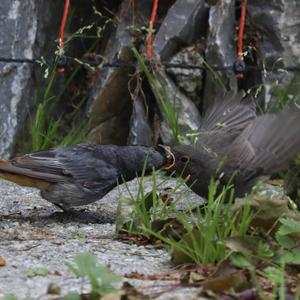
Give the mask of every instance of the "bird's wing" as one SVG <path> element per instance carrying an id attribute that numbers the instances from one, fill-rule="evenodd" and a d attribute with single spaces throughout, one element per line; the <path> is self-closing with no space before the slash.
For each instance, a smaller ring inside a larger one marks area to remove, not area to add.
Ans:
<path id="1" fill-rule="evenodd" d="M 224 168 L 228 170 L 227 177 L 232 176 L 236 171 L 236 181 L 245 182 L 260 174 L 271 174 L 286 168 L 291 162 L 296 155 L 300 153 L 300 109 L 294 104 L 277 114 L 270 114 L 257 117 L 242 133 L 227 150 L 227 156 Z"/>
<path id="2" fill-rule="evenodd" d="M 0 164 L 0 172 L 6 172 L 14 174 L 26 176 L 51 182 L 64 182 L 76 179 L 77 182 L 86 186 L 93 185 L 100 183 L 114 181 L 115 183 L 120 174 L 116 164 L 116 155 L 115 146 L 108 147 L 97 145 L 86 145 L 82 144 L 69 147 L 53 149 L 47 151 L 43 151 L 25 155 L 14 159 L 6 163 Z"/>
<path id="3" fill-rule="evenodd" d="M 233 142 L 236 137 L 256 118 L 256 105 L 254 100 L 249 96 L 243 99 L 243 96 L 241 92 L 235 94 L 231 92 L 227 94 L 224 98 L 210 106 L 204 116 L 200 129 L 198 142 L 214 150 L 224 149 Z"/>
<path id="4" fill-rule="evenodd" d="M 81 144 L 71 148 L 71 153 L 64 153 L 60 154 L 61 158 L 60 159 L 64 166 L 64 173 L 67 175 L 71 175 L 78 182 L 88 188 L 92 188 L 103 185 L 117 185 L 117 181 L 122 174 L 118 146 L 112 145 Z M 66 151 L 66 148 L 62 148 L 63 151 Z"/>

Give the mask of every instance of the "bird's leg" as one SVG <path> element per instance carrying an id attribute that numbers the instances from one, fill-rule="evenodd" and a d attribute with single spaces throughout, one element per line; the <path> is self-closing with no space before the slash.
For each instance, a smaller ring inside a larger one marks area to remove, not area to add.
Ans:
<path id="1" fill-rule="evenodd" d="M 67 207 L 57 203 L 53 203 L 56 207 L 60 208 L 63 212 L 68 213 L 72 213 L 73 211 L 74 210 L 69 207 Z"/>

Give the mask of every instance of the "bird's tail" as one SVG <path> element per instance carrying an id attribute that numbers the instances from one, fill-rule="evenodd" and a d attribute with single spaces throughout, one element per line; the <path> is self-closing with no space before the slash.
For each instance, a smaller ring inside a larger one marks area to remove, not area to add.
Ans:
<path id="1" fill-rule="evenodd" d="M 0 177 L 3 177 L 4 175 L 4 174 L 9 173 L 15 173 L 15 171 L 11 163 L 8 161 L 0 159 Z M 2 175 L 3 173 L 3 176 Z"/>
<path id="2" fill-rule="evenodd" d="M 0 177 L 4 179 L 15 183 L 22 186 L 34 187 L 42 189 L 46 189 L 49 185 L 49 182 L 30 176 L 27 174 L 29 170 L 14 166 L 10 161 L 2 160 L 0 160 Z"/>

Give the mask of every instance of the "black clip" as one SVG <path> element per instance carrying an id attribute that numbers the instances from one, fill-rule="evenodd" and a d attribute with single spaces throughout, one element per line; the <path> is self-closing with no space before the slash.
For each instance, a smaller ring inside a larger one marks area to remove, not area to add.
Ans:
<path id="1" fill-rule="evenodd" d="M 68 64 L 68 60 L 67 56 L 63 55 L 60 55 L 57 60 L 56 67 L 58 72 L 64 72 L 65 69 Z"/>
<path id="2" fill-rule="evenodd" d="M 244 61 L 245 60 L 239 59 L 237 59 L 233 64 L 233 70 L 236 75 L 237 78 L 242 79 L 244 78 L 244 75 L 246 71 L 246 65 Z"/>

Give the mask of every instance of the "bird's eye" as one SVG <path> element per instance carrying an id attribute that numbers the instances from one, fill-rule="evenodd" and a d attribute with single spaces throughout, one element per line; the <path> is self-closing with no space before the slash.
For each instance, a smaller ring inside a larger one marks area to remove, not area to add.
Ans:
<path id="1" fill-rule="evenodd" d="M 181 157 L 181 162 L 183 163 L 187 163 L 189 161 L 189 157 L 188 156 L 185 156 Z"/>

